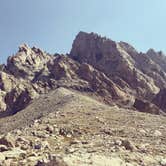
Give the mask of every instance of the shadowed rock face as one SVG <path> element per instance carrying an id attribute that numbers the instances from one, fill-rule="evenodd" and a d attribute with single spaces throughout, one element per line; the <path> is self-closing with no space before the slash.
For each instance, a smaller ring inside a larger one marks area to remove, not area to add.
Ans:
<path id="1" fill-rule="evenodd" d="M 26 45 L 21 45 L 17 54 L 9 58 L 5 69 L 0 71 L 0 98 L 1 96 L 0 109 L 2 111 L 7 111 L 12 114 L 17 112 L 25 108 L 29 103 L 32 100 L 39 97 L 39 95 L 47 93 L 51 90 L 55 89 L 59 87 L 65 87 L 75 89 L 85 93 L 92 94 L 100 99 L 100 100 L 109 104 L 112 104 L 115 100 L 124 101 L 129 98 L 132 100 L 132 96 L 127 94 L 117 85 L 102 72 L 98 71 L 90 65 L 85 63 L 81 64 L 68 57 L 63 55 L 59 55 L 53 56 L 47 54 L 39 49 L 35 48 L 31 48 Z"/>
<path id="2" fill-rule="evenodd" d="M 0 65 L 0 111 L 8 111 L 12 113 L 18 112 L 27 106 L 31 100 L 38 98 L 40 94 L 44 94 L 59 87 L 63 87 L 77 90 L 92 96 L 103 102 L 110 104 L 118 104 L 122 106 L 132 107 L 136 98 L 141 98 L 142 101 L 146 100 L 150 103 L 155 96 L 162 89 L 166 88 L 166 71 L 165 67 L 166 63 L 166 59 L 163 53 L 150 50 L 146 53 L 140 53 L 130 45 L 124 42 L 120 42 L 118 43 L 106 38 L 93 33 L 80 32 L 75 39 L 69 56 L 56 54 L 56 56 L 51 55 L 35 47 L 31 48 L 25 44 L 21 45 L 18 51 L 15 55 L 8 58 L 7 65 Z M 159 105 L 163 99 L 162 96 L 160 100 L 154 99 L 153 101 L 159 108 L 163 109 L 166 107 Z M 140 107 L 136 107 L 139 111 L 151 112 L 146 109 L 140 109 Z"/>
<path id="3" fill-rule="evenodd" d="M 103 38 L 93 33 L 89 34 L 82 32 L 80 32 L 74 41 L 72 49 L 70 55 L 70 57 L 76 60 L 81 63 L 87 63 L 93 66 L 99 70 L 103 72 L 117 84 L 125 89 L 129 92 L 136 94 L 138 96 L 145 97 L 149 98 L 158 92 L 159 90 L 157 83 L 156 85 L 152 75 L 156 76 L 159 69 L 157 68 L 158 66 L 147 56 L 143 54 L 138 53 L 133 47 L 128 44 L 123 42 L 117 43 L 109 39 Z M 157 71 L 155 75 L 151 68 Z"/>
<path id="4" fill-rule="evenodd" d="M 155 105 L 147 101 L 139 99 L 136 99 L 134 103 L 134 107 L 141 112 L 145 112 L 155 114 L 160 114 L 161 112 L 161 110 Z"/>
<path id="5" fill-rule="evenodd" d="M 156 95 L 152 101 L 154 104 L 155 104 L 161 109 L 165 112 L 166 112 L 166 99 L 165 101 L 166 95 L 166 89 L 161 89 L 159 93 Z"/>

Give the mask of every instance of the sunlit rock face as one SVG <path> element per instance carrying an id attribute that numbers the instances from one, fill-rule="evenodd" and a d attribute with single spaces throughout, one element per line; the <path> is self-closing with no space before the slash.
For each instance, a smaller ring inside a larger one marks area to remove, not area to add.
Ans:
<path id="1" fill-rule="evenodd" d="M 7 70 L 13 75 L 17 77 L 21 77 L 26 79 L 30 79 L 30 80 L 34 79 L 35 75 L 36 74 L 42 70 L 43 68 L 47 66 L 47 63 L 52 57 L 46 53 L 39 49 L 35 47 L 31 48 L 25 44 L 24 44 L 19 47 L 19 51 L 16 54 L 16 55 L 9 57 L 7 63 Z"/>

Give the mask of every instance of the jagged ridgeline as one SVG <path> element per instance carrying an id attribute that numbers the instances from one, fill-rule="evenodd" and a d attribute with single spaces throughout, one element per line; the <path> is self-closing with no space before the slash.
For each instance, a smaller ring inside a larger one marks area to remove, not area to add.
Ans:
<path id="1" fill-rule="evenodd" d="M 116 104 L 120 106 L 140 110 L 138 111 L 148 112 L 156 114 L 159 114 L 166 111 L 166 104 L 163 100 L 165 95 L 166 81 L 166 56 L 161 52 L 155 52 L 152 48 L 146 53 L 140 53 L 130 45 L 124 42 L 116 42 L 93 33 L 80 32 L 76 37 L 73 43 L 71 51 L 69 55 L 51 55 L 35 47 L 31 48 L 24 44 L 20 46 L 18 51 L 15 55 L 8 58 L 6 65 L 0 65 L 0 112 L 8 112 L 9 114 L 13 114 L 25 108 L 33 99 L 38 98 L 41 94 L 45 94 L 54 89 L 61 87 L 68 88 L 82 92 L 104 103 L 112 105 Z"/>

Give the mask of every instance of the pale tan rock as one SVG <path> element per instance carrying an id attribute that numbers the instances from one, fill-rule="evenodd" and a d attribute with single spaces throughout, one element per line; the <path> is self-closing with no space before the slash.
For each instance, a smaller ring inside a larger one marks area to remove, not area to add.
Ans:
<path id="1" fill-rule="evenodd" d="M 159 137 L 163 135 L 162 134 L 159 130 L 155 130 L 153 134 L 155 137 Z"/>
<path id="2" fill-rule="evenodd" d="M 26 155 L 26 151 L 24 151 L 19 148 L 12 148 L 11 150 L 3 152 L 2 153 L 6 158 L 11 159 L 19 159 L 17 158 L 22 157 Z"/>
<path id="3" fill-rule="evenodd" d="M 160 162 L 161 166 L 166 166 L 166 157 L 164 160 L 164 158 L 160 160 Z"/>
<path id="4" fill-rule="evenodd" d="M 0 154 L 0 162 L 5 160 L 5 154 L 4 156 L 1 152 Z"/>
<path id="5" fill-rule="evenodd" d="M 85 155 L 78 157 L 80 156 L 72 155 L 68 156 L 64 158 L 64 160 L 67 164 L 69 166 L 78 166 L 76 165 L 85 166 L 89 166 L 87 165 L 96 166 L 126 166 L 126 165 L 125 161 L 124 161 L 118 157 L 109 157 L 97 155 L 88 156 L 86 153 Z"/>

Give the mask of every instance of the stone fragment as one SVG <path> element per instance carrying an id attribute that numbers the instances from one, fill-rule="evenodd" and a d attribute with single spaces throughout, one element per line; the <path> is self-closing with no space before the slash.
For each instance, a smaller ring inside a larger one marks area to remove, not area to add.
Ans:
<path id="1" fill-rule="evenodd" d="M 0 145 L 0 152 L 3 152 L 8 150 L 8 147 L 5 145 Z"/>
<path id="2" fill-rule="evenodd" d="M 159 137 L 163 135 L 162 134 L 159 130 L 155 130 L 153 134 L 155 137 Z"/>
<path id="3" fill-rule="evenodd" d="M 137 149 L 136 148 L 132 142 L 128 140 L 122 140 L 122 147 L 123 145 L 126 149 L 127 150 L 133 151 Z"/>
<path id="4" fill-rule="evenodd" d="M 6 145 L 8 147 L 15 147 L 15 141 L 14 137 L 10 134 L 8 134 L 0 138 L 0 144 L 2 145 Z"/>

